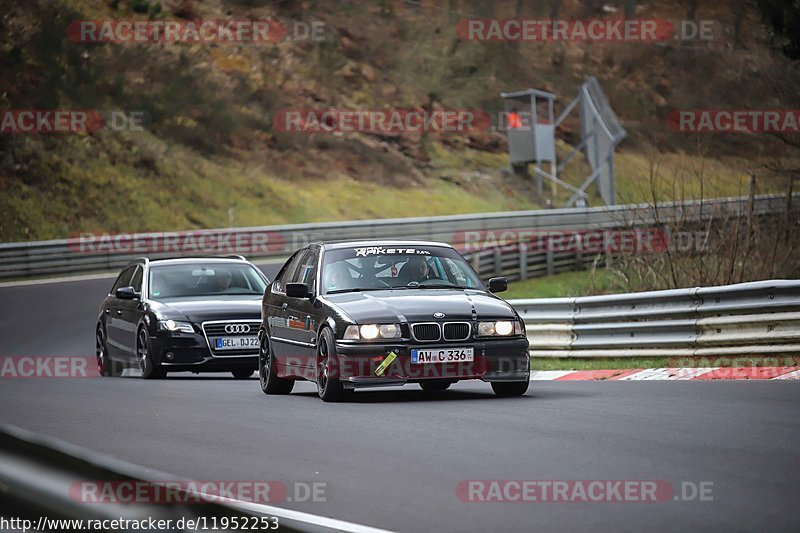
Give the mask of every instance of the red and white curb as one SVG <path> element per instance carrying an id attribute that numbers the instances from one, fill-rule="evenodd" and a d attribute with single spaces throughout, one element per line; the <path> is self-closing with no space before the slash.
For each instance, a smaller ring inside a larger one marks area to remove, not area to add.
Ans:
<path id="1" fill-rule="evenodd" d="M 800 367 L 792 367 L 719 367 L 697 368 L 664 368 L 634 369 L 563 371 L 531 371 L 531 381 L 606 380 L 634 381 L 645 380 L 800 380 Z"/>

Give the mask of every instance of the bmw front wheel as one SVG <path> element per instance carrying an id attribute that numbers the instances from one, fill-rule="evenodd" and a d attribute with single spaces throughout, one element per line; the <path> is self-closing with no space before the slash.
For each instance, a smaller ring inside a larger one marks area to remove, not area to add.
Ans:
<path id="1" fill-rule="evenodd" d="M 259 379 L 262 392 L 269 395 L 283 395 L 290 394 L 294 386 L 294 380 L 286 379 L 278 377 L 275 372 L 270 341 L 268 335 L 264 334 L 259 346 Z"/>

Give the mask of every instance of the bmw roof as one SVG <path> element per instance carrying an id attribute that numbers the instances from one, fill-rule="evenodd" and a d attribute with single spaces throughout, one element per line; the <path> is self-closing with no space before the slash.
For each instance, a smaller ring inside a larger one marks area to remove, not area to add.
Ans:
<path id="1" fill-rule="evenodd" d="M 410 247 L 425 246 L 432 246 L 453 248 L 450 244 L 441 242 L 429 241 L 403 240 L 371 240 L 367 241 L 349 241 L 333 243 L 313 243 L 319 245 L 326 249 L 339 249 L 353 247 L 376 246 L 390 246 L 399 247 L 406 246 Z"/>

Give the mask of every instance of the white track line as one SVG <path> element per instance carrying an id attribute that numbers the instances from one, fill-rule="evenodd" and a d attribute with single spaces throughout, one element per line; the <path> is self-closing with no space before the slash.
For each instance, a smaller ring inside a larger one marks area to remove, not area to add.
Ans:
<path id="1" fill-rule="evenodd" d="M 27 280 L 4 282 L 0 282 L 0 288 L 22 286 L 30 286 L 48 284 L 71 282 L 76 282 L 92 280 L 115 278 L 118 274 L 118 272 L 113 273 L 90 274 L 74 276 L 67 276 L 43 279 Z"/>
<path id="2" fill-rule="evenodd" d="M 700 375 L 716 370 L 716 368 L 650 368 L 618 379 L 621 381 L 658 380 L 690 380 Z"/>
<path id="3" fill-rule="evenodd" d="M 782 380 L 800 380 L 800 370 L 796 370 L 789 373 L 778 376 L 771 379 Z"/>
<path id="4" fill-rule="evenodd" d="M 216 498 L 221 501 L 241 510 L 262 513 L 268 515 L 295 521 L 301 522 L 335 530 L 356 533 L 391 533 L 390 530 L 386 530 L 308 513 L 281 508 L 268 505 L 225 498 Z"/>
<path id="5" fill-rule="evenodd" d="M 531 371 L 530 376 L 530 381 L 541 381 L 554 380 L 566 375 L 576 372 L 572 370 L 560 371 L 556 371 L 552 370 L 550 371 Z"/>

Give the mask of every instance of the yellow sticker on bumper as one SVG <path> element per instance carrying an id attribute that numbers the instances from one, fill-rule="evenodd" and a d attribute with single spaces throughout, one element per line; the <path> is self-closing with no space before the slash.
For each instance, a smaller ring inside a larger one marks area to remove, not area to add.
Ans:
<path id="1" fill-rule="evenodd" d="M 389 365 L 397 358 L 397 354 L 393 352 L 390 352 L 380 365 L 376 368 L 375 373 L 378 376 L 382 376 Z"/>

